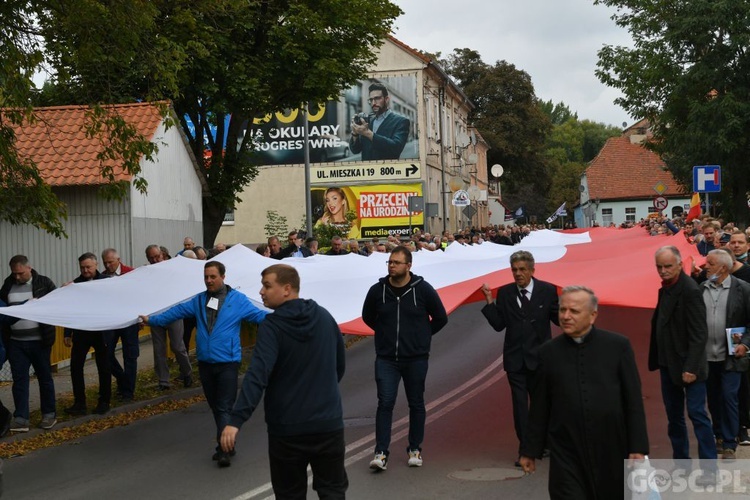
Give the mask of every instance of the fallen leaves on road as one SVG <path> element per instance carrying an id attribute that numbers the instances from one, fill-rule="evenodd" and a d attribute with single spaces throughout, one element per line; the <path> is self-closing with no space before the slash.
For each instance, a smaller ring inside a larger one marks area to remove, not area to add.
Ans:
<path id="1" fill-rule="evenodd" d="M 36 450 L 58 445 L 116 427 L 125 426 L 142 419 L 186 408 L 206 399 L 202 394 L 190 398 L 165 401 L 157 404 L 145 406 L 136 410 L 115 414 L 101 418 L 94 418 L 77 425 L 56 428 L 25 439 L 19 439 L 0 443 L 0 458 L 10 458 L 23 455 Z"/>

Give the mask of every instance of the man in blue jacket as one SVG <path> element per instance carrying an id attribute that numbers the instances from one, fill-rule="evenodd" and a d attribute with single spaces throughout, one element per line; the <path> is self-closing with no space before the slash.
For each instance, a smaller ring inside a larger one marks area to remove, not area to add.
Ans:
<path id="1" fill-rule="evenodd" d="M 267 313 L 256 307 L 244 294 L 233 289 L 224 283 L 226 268 L 221 262 L 211 261 L 204 265 L 204 280 L 206 290 L 160 314 L 149 316 L 139 316 L 139 321 L 145 324 L 157 326 L 165 326 L 175 321 L 193 317 L 196 321 L 196 351 L 201 382 L 206 399 L 213 412 L 217 430 L 217 447 L 213 457 L 221 468 L 230 466 L 234 450 L 222 452 L 219 442 L 222 431 L 229 421 L 230 412 L 235 402 L 238 385 L 238 375 L 241 358 L 240 329 L 242 320 L 259 324 L 265 317 Z"/>
<path id="2" fill-rule="evenodd" d="M 338 384 L 345 372 L 345 353 L 343 341 L 338 325 L 329 312 L 313 301 L 299 298 L 300 279 L 296 270 L 289 265 L 277 264 L 262 271 L 262 287 L 260 292 L 264 305 L 274 310 L 260 326 L 249 369 L 243 380 L 241 392 L 221 437 L 222 448 L 226 452 L 233 450 L 239 427 L 251 417 L 265 390 L 264 407 L 268 433 L 271 480 L 276 499 L 305 498 L 307 489 L 307 465 L 311 466 L 313 473 L 313 488 L 321 498 L 344 500 L 348 482 L 344 464 L 345 448 L 342 403 Z"/>
<path id="3" fill-rule="evenodd" d="M 412 253 L 405 247 L 401 246 L 393 249 L 388 262 L 388 275 L 370 288 L 363 306 L 362 319 L 373 330 L 376 351 L 375 376 L 377 387 L 378 404 L 376 416 L 376 442 L 374 459 L 369 463 L 372 470 L 386 470 L 391 436 L 392 417 L 400 380 L 404 380 L 404 387 L 410 410 L 409 427 L 408 466 L 415 467 L 422 466 L 421 445 L 423 440 L 426 415 L 424 392 L 431 341 L 431 337 L 447 324 L 447 314 L 439 296 L 432 286 L 422 278 L 411 273 Z"/>

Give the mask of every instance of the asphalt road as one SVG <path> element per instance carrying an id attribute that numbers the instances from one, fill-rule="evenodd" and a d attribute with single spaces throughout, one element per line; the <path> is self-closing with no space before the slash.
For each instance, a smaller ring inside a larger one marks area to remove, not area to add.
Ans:
<path id="1" fill-rule="evenodd" d="M 493 331 L 479 312 L 478 304 L 463 307 L 450 316 L 448 326 L 434 338 L 427 384 L 428 421 L 423 449 L 424 467 L 409 469 L 405 452 L 408 408 L 402 391 L 394 415 L 394 434 L 388 471 L 376 473 L 367 468 L 373 453 L 376 394 L 373 373 L 374 352 L 371 338 L 357 343 L 347 351 L 347 373 L 342 382 L 347 444 L 348 497 L 354 499 L 547 498 L 547 465 L 543 460 L 534 475 L 524 477 L 513 465 L 517 444 L 513 430 L 509 391 L 502 365 L 502 334 Z M 214 443 L 213 420 L 205 402 L 185 410 L 147 419 L 73 442 L 5 461 L 5 498 L 108 499 L 264 499 L 272 496 L 266 453 L 267 438 L 261 409 L 242 429 L 238 439 L 238 453 L 229 469 L 219 469 L 211 459 Z M 627 333 L 632 337 L 641 368 L 652 444 L 652 456 L 669 456 L 669 445 L 663 437 L 654 442 L 654 437 L 667 434 L 656 379 L 645 371 L 649 311 L 635 309 L 603 309 L 598 325 Z M 317 498 L 311 489 L 308 498 Z"/>

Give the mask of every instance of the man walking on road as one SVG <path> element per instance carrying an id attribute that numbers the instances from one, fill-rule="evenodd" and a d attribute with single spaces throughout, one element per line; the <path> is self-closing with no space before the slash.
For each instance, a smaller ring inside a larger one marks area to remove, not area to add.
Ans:
<path id="1" fill-rule="evenodd" d="M 529 396 L 533 389 L 538 363 L 538 351 L 540 346 L 551 338 L 550 323 L 559 324 L 558 315 L 558 299 L 556 287 L 549 283 L 534 278 L 534 257 L 529 251 L 517 251 L 510 256 L 511 271 L 515 282 L 501 287 L 493 304 L 491 289 L 485 283 L 482 288 L 487 303 L 481 311 L 495 331 L 506 329 L 503 352 L 503 363 L 511 390 L 512 405 L 515 430 L 519 443 L 519 455 L 525 439 L 529 407 Z M 516 467 L 521 465 L 516 460 Z"/>
<path id="2" fill-rule="evenodd" d="M 582 286 L 569 286 L 563 289 L 560 299 L 559 320 L 563 334 L 539 347 L 537 378 L 532 394 L 527 436 L 522 446 L 520 462 L 525 472 L 535 472 L 535 459 L 541 457 L 546 442 L 550 448 L 549 493 L 551 499 L 608 499 L 623 498 L 624 484 L 623 465 L 625 460 L 642 460 L 648 452 L 649 446 L 640 380 L 632 347 L 627 337 L 594 327 L 597 314 L 597 299 L 592 290 Z"/>
<path id="3" fill-rule="evenodd" d="M 264 305 L 274 310 L 259 327 L 256 345 L 236 403 L 221 437 L 222 450 L 228 454 L 234 449 L 236 437 L 242 424 L 250 418 L 257 407 L 264 392 L 265 418 L 268 429 L 270 472 L 275 497 L 280 500 L 307 498 L 307 465 L 311 467 L 313 475 L 313 488 L 321 499 L 344 499 L 348 481 L 344 465 L 345 451 L 343 414 L 339 383 L 345 372 L 345 349 L 338 325 L 329 312 L 313 301 L 299 298 L 300 279 L 296 270 L 289 265 L 277 264 L 262 271 L 262 286 L 260 292 Z"/>
<path id="4" fill-rule="evenodd" d="M 195 318 L 197 324 L 196 343 L 196 351 L 201 382 L 206 399 L 213 412 L 217 430 L 216 434 L 217 446 L 212 460 L 217 460 L 220 467 L 231 466 L 230 456 L 235 452 L 222 452 L 220 444 L 221 433 L 229 421 L 229 416 L 236 398 L 239 367 L 241 360 L 240 329 L 242 320 L 259 324 L 265 317 L 267 313 L 257 308 L 244 294 L 224 284 L 225 266 L 219 261 L 206 262 L 204 269 L 204 280 L 206 291 L 198 294 L 189 300 L 176 305 L 161 314 L 150 316 L 139 316 L 140 323 L 156 326 L 165 325 L 190 317 Z"/>
<path id="5" fill-rule="evenodd" d="M 388 262 L 388 275 L 371 287 L 364 302 L 362 314 L 363 321 L 374 330 L 376 354 L 375 369 L 378 403 L 376 418 L 376 442 L 374 459 L 369 463 L 372 470 L 385 470 L 387 466 L 391 436 L 392 417 L 400 382 L 402 378 L 409 408 L 408 466 L 422 466 L 421 446 L 424 436 L 426 413 L 424 398 L 425 383 L 432 336 L 447 324 L 447 314 L 438 294 L 433 287 L 422 278 L 411 273 L 412 253 L 405 247 L 395 247 L 391 253 Z"/>

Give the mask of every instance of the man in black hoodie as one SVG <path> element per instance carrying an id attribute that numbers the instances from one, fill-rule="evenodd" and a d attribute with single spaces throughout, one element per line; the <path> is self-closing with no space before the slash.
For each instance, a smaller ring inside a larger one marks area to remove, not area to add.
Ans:
<path id="1" fill-rule="evenodd" d="M 274 310 L 259 326 L 256 343 L 250 364 L 229 421 L 221 436 L 221 446 L 228 454 L 234 447 L 237 433 L 242 424 L 251 417 L 265 390 L 264 405 L 268 433 L 271 480 L 276 499 L 305 498 L 307 487 L 307 465 L 311 466 L 313 473 L 313 488 L 321 498 L 344 499 L 348 483 L 344 464 L 345 450 L 342 402 L 338 384 L 345 372 L 345 353 L 343 341 L 338 325 L 329 312 L 313 301 L 299 298 L 300 279 L 296 270 L 289 265 L 275 264 L 262 271 L 261 297 L 265 306 Z"/>
<path id="2" fill-rule="evenodd" d="M 411 273 L 412 254 L 406 247 L 400 246 L 393 249 L 388 262 L 388 275 L 370 288 L 363 306 L 362 319 L 375 333 L 374 339 L 376 351 L 375 376 L 377 386 L 378 404 L 376 416 L 376 436 L 375 457 L 370 463 L 370 468 L 376 470 L 386 470 L 391 436 L 392 417 L 400 380 L 404 380 L 404 387 L 410 410 L 409 427 L 408 466 L 415 467 L 422 466 L 421 445 L 423 440 L 426 415 L 424 392 L 431 341 L 431 337 L 447 324 L 447 314 L 439 296 L 432 286 L 422 278 Z"/>

